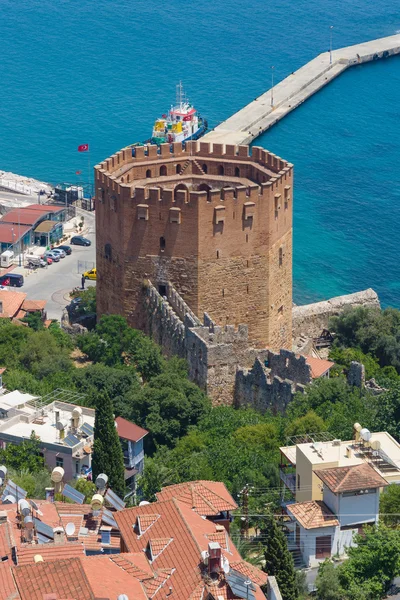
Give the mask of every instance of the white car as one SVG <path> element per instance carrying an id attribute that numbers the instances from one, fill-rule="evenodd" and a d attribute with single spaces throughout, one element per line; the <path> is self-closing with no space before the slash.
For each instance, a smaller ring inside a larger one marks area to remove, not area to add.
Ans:
<path id="1" fill-rule="evenodd" d="M 52 252 L 56 254 L 61 258 L 65 258 L 66 256 L 66 254 L 64 250 L 60 249 L 53 249 Z"/>

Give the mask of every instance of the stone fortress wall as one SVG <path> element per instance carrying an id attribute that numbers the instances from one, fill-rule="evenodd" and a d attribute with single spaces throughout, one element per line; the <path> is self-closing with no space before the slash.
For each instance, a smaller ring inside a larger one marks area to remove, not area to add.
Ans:
<path id="1" fill-rule="evenodd" d="M 144 280 L 150 279 L 162 296 L 169 281 L 196 314 L 211 313 L 218 325 L 247 323 L 251 340 L 256 347 L 291 348 L 292 262 L 292 165 L 261 148 L 253 148 L 250 155 L 248 147 L 191 142 L 183 144 L 125 148 L 96 167 L 97 261 L 99 276 L 99 314 L 111 312 L 126 315 L 133 326 L 144 330 L 146 318 L 142 311 L 141 289 Z"/>

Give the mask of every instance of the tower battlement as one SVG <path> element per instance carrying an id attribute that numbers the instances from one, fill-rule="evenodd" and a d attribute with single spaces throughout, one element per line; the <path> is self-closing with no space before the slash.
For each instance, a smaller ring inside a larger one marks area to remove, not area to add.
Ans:
<path id="1" fill-rule="evenodd" d="M 257 347 L 291 348 L 292 264 L 292 187 L 293 165 L 262 148 L 196 142 L 127 147 L 96 166 L 97 260 L 99 275 L 99 312 L 117 312 L 128 315 L 133 326 L 142 328 L 140 288 L 143 280 L 150 279 L 164 297 L 170 283 L 195 314 L 211 313 L 221 337 L 226 324 L 247 324 L 250 341 Z M 115 273 L 115 263 L 120 266 L 119 273 Z"/>

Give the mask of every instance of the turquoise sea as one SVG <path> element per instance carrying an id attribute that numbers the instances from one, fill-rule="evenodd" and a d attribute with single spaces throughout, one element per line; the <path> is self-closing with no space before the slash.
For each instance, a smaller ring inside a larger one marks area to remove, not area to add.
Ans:
<path id="1" fill-rule="evenodd" d="M 213 126 L 270 87 L 270 68 L 272 64 L 278 81 L 329 47 L 329 27 L 333 24 L 333 45 L 338 47 L 396 33 L 400 28 L 400 14 L 392 3 L 382 0 L 281 0 L 275 4 L 264 1 L 200 0 L 196 2 L 141 0 L 0 0 L 0 168 L 52 182 L 76 181 L 75 171 L 88 172 L 88 157 L 77 153 L 77 144 L 89 143 L 91 166 L 127 144 L 149 137 L 153 120 L 166 110 L 175 98 L 175 84 L 181 79 L 190 98 Z M 256 142 L 295 164 L 295 209 L 294 258 L 295 302 L 302 303 L 372 287 L 379 293 L 383 305 L 400 306 L 398 239 L 400 216 L 400 57 L 351 69 L 264 135 Z"/>

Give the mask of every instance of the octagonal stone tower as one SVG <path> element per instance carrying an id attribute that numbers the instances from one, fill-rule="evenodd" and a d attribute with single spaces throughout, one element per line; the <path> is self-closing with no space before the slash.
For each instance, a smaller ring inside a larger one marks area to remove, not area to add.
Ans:
<path id="1" fill-rule="evenodd" d="M 143 305 L 143 285 L 148 278 L 163 296 L 170 282 L 200 319 L 205 310 L 218 325 L 248 324 L 250 341 L 257 347 L 291 348 L 292 280 L 292 207 L 293 165 L 259 147 L 238 146 L 189 141 L 184 147 L 179 143 L 158 146 L 127 147 L 95 167 L 97 252 L 97 302 L 99 314 L 110 313 L 125 315 L 132 326 L 146 331 L 146 317 Z"/>

